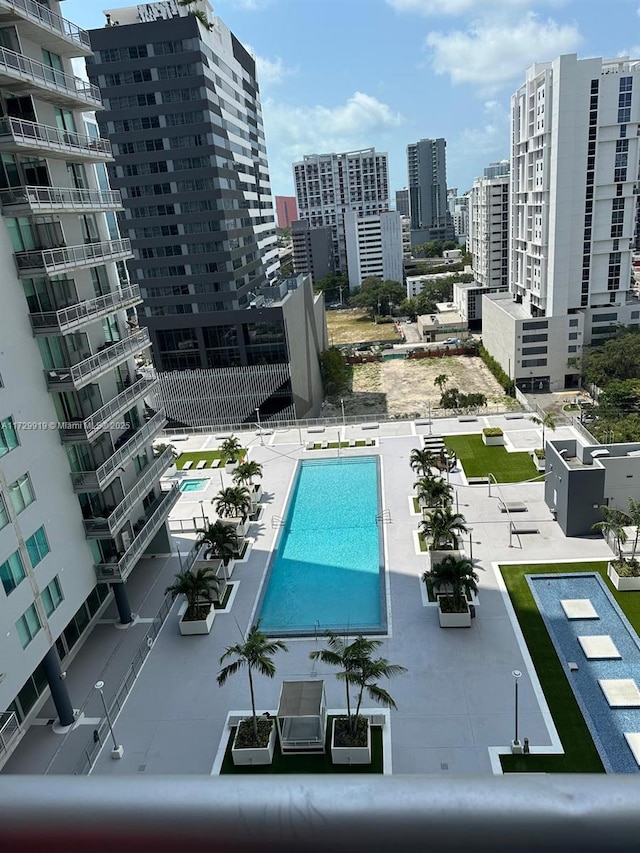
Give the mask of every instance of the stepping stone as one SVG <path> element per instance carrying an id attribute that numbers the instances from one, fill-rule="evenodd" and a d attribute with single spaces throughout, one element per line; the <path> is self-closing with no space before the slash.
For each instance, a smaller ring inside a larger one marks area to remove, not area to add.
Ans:
<path id="1" fill-rule="evenodd" d="M 610 635 L 591 635 L 589 636 L 580 636 L 577 638 L 587 659 L 593 660 L 612 659 L 620 659 L 621 656 Z"/>
<path id="2" fill-rule="evenodd" d="M 629 733 L 625 732 L 624 736 L 636 762 L 640 767 L 640 733 Z"/>
<path id="3" fill-rule="evenodd" d="M 598 615 L 589 599 L 562 599 L 560 603 L 564 611 L 568 620 L 585 619 L 599 619 Z"/>
<path id="4" fill-rule="evenodd" d="M 640 691 L 634 679 L 599 679 L 598 682 L 611 708 L 632 708 L 640 707 Z"/>

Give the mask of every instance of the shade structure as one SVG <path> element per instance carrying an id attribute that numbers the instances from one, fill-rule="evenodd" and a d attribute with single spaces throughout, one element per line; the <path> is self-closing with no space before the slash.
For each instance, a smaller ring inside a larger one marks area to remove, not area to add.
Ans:
<path id="1" fill-rule="evenodd" d="M 277 722 L 282 752 L 304 752 L 313 751 L 324 752 L 326 733 L 326 700 L 323 680 L 303 680 L 299 681 L 284 681 L 282 685 L 277 715 Z"/>

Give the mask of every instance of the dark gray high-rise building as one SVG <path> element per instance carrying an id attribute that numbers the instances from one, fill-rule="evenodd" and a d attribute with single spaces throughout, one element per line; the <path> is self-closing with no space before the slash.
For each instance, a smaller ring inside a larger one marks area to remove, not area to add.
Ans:
<path id="1" fill-rule="evenodd" d="M 395 195 L 397 212 L 402 216 L 410 216 L 409 190 L 406 188 L 396 191 Z"/>
<path id="2" fill-rule="evenodd" d="M 433 240 L 451 240 L 455 238 L 453 226 L 447 203 L 446 158 L 446 142 L 444 138 L 424 139 L 407 146 L 409 196 L 412 237 L 412 246 Z"/>
<path id="3" fill-rule="evenodd" d="M 312 228 L 306 220 L 294 220 L 291 226 L 291 232 L 293 247 L 293 265 L 295 274 L 311 275 L 314 284 L 329 275 L 333 270 L 333 242 L 332 231 L 329 226 Z"/>

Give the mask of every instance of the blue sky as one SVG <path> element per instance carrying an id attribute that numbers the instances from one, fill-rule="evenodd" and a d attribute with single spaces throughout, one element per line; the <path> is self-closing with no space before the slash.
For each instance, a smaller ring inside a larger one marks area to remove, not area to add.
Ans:
<path id="1" fill-rule="evenodd" d="M 390 0 L 218 0 L 212 3 L 214 12 L 257 57 L 273 194 L 293 195 L 291 163 L 305 154 L 352 150 L 372 146 L 389 153 L 391 192 L 406 185 L 406 145 L 420 138 L 444 136 L 447 141 L 447 184 L 465 192 L 487 163 L 508 156 L 510 94 L 523 82 L 526 68 L 533 62 L 552 59 L 562 53 L 611 57 L 628 53 L 640 59 L 640 0 Z M 103 25 L 102 10 L 110 5 L 92 0 L 67 0 L 62 6 L 64 15 L 87 29 Z"/>

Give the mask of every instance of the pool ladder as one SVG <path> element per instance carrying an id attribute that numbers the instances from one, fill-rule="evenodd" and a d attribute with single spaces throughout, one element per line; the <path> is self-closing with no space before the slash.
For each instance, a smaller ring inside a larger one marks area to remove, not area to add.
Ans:
<path id="1" fill-rule="evenodd" d="M 376 515 L 376 523 L 390 524 L 392 521 L 389 509 L 385 509 L 381 514 Z"/>
<path id="2" fill-rule="evenodd" d="M 271 524 L 272 528 L 279 528 L 283 526 L 284 526 L 285 522 L 283 518 L 278 515 L 276 515 L 272 517 Z"/>

